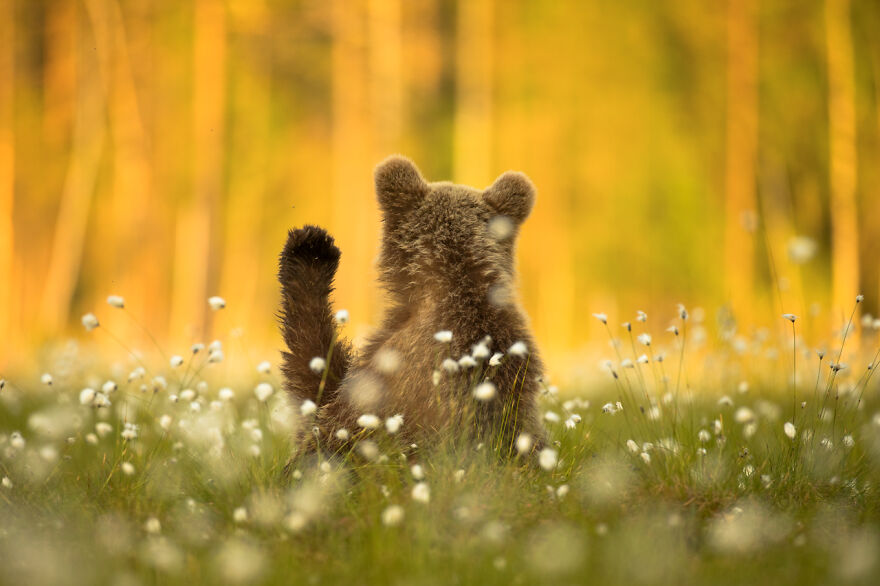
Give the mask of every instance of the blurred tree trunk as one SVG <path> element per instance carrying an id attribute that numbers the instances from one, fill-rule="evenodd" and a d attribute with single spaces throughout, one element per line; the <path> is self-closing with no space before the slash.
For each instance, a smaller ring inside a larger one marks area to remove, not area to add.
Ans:
<path id="1" fill-rule="evenodd" d="M 268 267 L 260 264 L 260 230 L 268 189 L 268 157 L 271 147 L 271 59 L 267 59 L 267 40 L 263 32 L 269 17 L 264 1 L 258 0 L 239 6 L 236 40 L 237 51 L 230 59 L 230 72 L 237 72 L 231 85 L 230 106 L 230 118 L 235 122 L 230 125 L 230 160 L 235 162 L 229 165 L 228 199 L 225 208 L 224 250 L 219 293 L 230 301 L 229 316 L 233 324 L 247 326 L 249 330 L 257 330 L 270 314 L 256 303 L 258 284 L 275 271 L 275 266 Z M 254 308 L 259 313 L 251 320 Z"/>
<path id="2" fill-rule="evenodd" d="M 195 0 L 194 29 L 194 85 L 193 106 L 194 128 L 194 193 L 192 198 L 182 199 L 177 215 L 173 295 L 171 317 L 172 336 L 205 337 L 211 333 L 207 331 L 207 298 L 217 293 L 219 208 L 223 189 L 223 169 L 226 48 L 225 3 L 209 0 Z"/>
<path id="3" fill-rule="evenodd" d="M 77 96 L 73 135 L 68 167 L 62 189 L 41 305 L 41 321 L 44 331 L 54 332 L 68 319 L 72 297 L 79 275 L 88 220 L 106 134 L 105 104 L 101 87 L 98 60 L 105 49 L 93 50 L 105 40 L 95 35 L 93 43 L 85 43 L 81 35 L 77 35 L 76 52 L 79 62 L 77 68 Z M 93 30 L 97 29 L 92 18 Z M 71 26 L 81 26 L 76 22 Z"/>
<path id="4" fill-rule="evenodd" d="M 755 292 L 755 224 L 757 220 L 756 171 L 758 140 L 758 43 L 755 0 L 729 0 L 728 7 L 726 160 L 725 167 L 725 211 L 724 268 L 726 279 L 726 292 L 735 315 L 742 316 L 751 305 Z"/>
<path id="5" fill-rule="evenodd" d="M 399 150 L 401 133 L 406 117 L 404 105 L 404 92 L 401 62 L 402 38 L 401 15 L 401 0 L 369 0 L 370 76 L 370 92 L 374 140 L 373 149 L 381 158 Z"/>
<path id="6" fill-rule="evenodd" d="M 14 203 L 15 165 L 14 125 L 15 51 L 15 25 L 14 2 L 9 0 L 0 3 L 0 338 L 4 349 L 0 354 L 0 368 L 4 367 L 9 355 L 5 345 L 11 340 L 11 327 L 17 304 L 12 293 L 20 287 L 13 273 L 15 253 L 15 238 L 13 218 Z"/>
<path id="7" fill-rule="evenodd" d="M 493 31 L 493 0 L 458 0 L 457 7 L 456 53 L 456 91 L 455 95 L 453 173 L 454 181 L 483 188 L 491 182 L 493 59 L 494 36 Z"/>
<path id="8" fill-rule="evenodd" d="M 375 282 L 372 264 L 376 254 L 378 229 L 378 211 L 370 180 L 375 162 L 371 151 L 369 90 L 366 27 L 367 7 L 363 0 L 352 1 L 334 0 L 331 10 L 332 48 L 332 157 L 333 161 L 332 184 L 332 225 L 337 243 L 343 254 L 337 278 L 336 308 L 347 308 L 351 313 L 353 323 L 362 325 L 372 320 L 371 312 L 376 305 L 369 294 Z"/>
<path id="9" fill-rule="evenodd" d="M 110 66 L 108 82 L 108 103 L 113 142 L 113 164 L 112 207 L 108 212 L 114 231 L 113 238 L 117 245 L 108 259 L 112 264 L 110 275 L 116 277 L 117 292 L 124 295 L 128 304 L 144 316 L 152 313 L 147 308 L 158 303 L 160 297 L 145 284 L 163 281 L 163 265 L 156 255 L 155 244 L 158 234 L 156 218 L 157 206 L 149 204 L 152 198 L 152 174 L 148 156 L 149 147 L 135 84 L 133 66 L 129 48 L 130 44 L 119 0 L 102 0 L 102 9 L 106 14 L 109 30 L 109 41 L 106 46 L 112 51 L 107 60 Z"/>
<path id="10" fill-rule="evenodd" d="M 856 194 L 857 165 L 855 115 L 855 81 L 853 65 L 853 53 L 850 21 L 851 17 L 849 0 L 826 0 L 825 15 L 828 68 L 829 100 L 830 211 L 832 230 L 831 252 L 832 266 L 832 312 L 848 313 L 858 293 L 859 280 L 858 229 Z"/>

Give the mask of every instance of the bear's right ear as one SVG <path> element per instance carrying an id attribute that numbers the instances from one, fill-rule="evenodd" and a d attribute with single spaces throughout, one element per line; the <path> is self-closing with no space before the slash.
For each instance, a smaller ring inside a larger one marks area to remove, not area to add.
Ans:
<path id="1" fill-rule="evenodd" d="M 378 201 L 382 209 L 387 212 L 402 212 L 414 208 L 428 192 L 428 186 L 415 165 L 408 158 L 398 155 L 392 155 L 377 166 L 374 173 L 375 184 Z"/>

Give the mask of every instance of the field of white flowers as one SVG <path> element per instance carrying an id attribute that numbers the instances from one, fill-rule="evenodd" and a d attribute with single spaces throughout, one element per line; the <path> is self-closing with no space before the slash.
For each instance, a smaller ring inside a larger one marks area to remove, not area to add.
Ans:
<path id="1" fill-rule="evenodd" d="M 875 376 L 879 324 L 869 316 L 851 320 L 817 347 L 798 331 L 807 318 L 787 314 L 765 330 L 738 332 L 732 319 L 679 309 L 669 321 L 640 313 L 622 327 L 594 313 L 609 328 L 609 360 L 598 366 L 607 381 L 587 388 L 546 388 L 541 407 L 553 443 L 538 453 L 521 437 L 515 458 L 500 458 L 485 445 L 450 442 L 432 446 L 402 445 L 395 437 L 407 419 L 364 418 L 364 428 L 350 431 L 360 447 L 333 460 L 296 460 L 289 476 L 284 475 L 295 426 L 308 425 L 313 409 L 288 404 L 273 355 L 252 363 L 217 340 L 167 357 L 158 350 L 131 355 L 124 343 L 115 357 L 96 356 L 72 342 L 43 366 L 44 372 L 9 373 L 0 393 L 0 579 L 3 584 L 546 584 L 590 583 L 605 584 L 876 584 L 880 575 L 880 404 Z M 247 365 L 251 375 L 229 380 L 225 368 L 232 362 Z M 91 313 L 82 320 L 87 331 L 103 327 Z M 111 310 L 125 310 L 123 299 L 110 297 Z"/>

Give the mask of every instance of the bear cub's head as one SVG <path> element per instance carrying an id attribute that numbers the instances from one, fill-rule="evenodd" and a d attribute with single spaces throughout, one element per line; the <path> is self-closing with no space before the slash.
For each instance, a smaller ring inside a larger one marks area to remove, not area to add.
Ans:
<path id="1" fill-rule="evenodd" d="M 448 182 L 427 182 L 413 163 L 403 156 L 391 156 L 376 167 L 375 175 L 376 192 L 383 216 L 384 228 L 380 266 L 384 281 L 397 291 L 435 285 L 489 286 L 512 278 L 514 263 L 514 244 L 520 226 L 529 214 L 535 199 L 535 188 L 525 174 L 509 171 L 504 173 L 484 191 Z"/>

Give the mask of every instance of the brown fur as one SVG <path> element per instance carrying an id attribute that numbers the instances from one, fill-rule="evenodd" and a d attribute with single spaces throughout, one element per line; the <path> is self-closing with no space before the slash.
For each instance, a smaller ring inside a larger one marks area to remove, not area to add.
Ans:
<path id="1" fill-rule="evenodd" d="M 356 419 L 367 412 L 383 419 L 401 413 L 405 421 L 398 435 L 407 443 L 435 440 L 460 422 L 505 454 L 513 453 L 512 446 L 520 432 L 529 432 L 540 442 L 544 436 L 536 404 L 542 367 L 524 314 L 511 299 L 514 277 L 514 245 L 519 227 L 531 210 L 536 190 L 522 173 L 506 172 L 484 191 L 446 182 L 427 183 L 413 163 L 401 156 L 389 157 L 375 169 L 375 184 L 384 224 L 379 264 L 380 280 L 390 299 L 384 322 L 357 356 L 348 342 L 338 338 L 328 299 L 340 254 L 329 234 L 313 225 L 291 231 L 281 256 L 279 277 L 282 287 L 282 331 L 289 351 L 283 354 L 286 388 L 298 404 L 307 399 L 317 402 L 316 434 L 309 429 L 300 437 L 300 449 L 344 450 L 361 430 Z M 488 335 L 492 352 L 504 352 L 517 341 L 526 343 L 530 355 L 523 358 L 506 354 L 500 366 L 490 368 L 486 359 L 478 367 L 452 375 L 444 372 L 437 387 L 431 377 L 445 357 L 460 358 Z M 335 343 L 325 388 L 318 398 L 321 377 L 308 369 L 312 357 L 326 357 L 333 339 Z M 472 388 L 484 380 L 492 380 L 499 394 L 489 403 L 478 403 L 471 397 Z M 432 337 L 440 329 L 454 332 L 451 344 L 441 344 Z M 351 432 L 352 440 L 340 442 L 334 433 L 342 427 Z M 490 230 L 490 224 L 501 215 L 507 231 Z"/>

